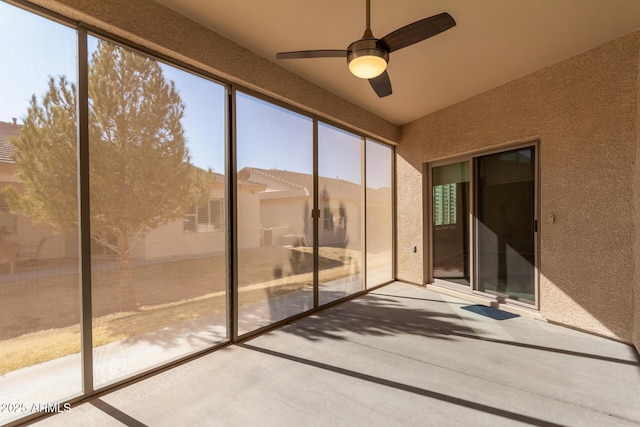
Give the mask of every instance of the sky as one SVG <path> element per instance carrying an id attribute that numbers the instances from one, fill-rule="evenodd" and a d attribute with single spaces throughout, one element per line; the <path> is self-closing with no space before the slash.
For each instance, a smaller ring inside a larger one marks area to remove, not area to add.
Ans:
<path id="1" fill-rule="evenodd" d="M 46 90 L 49 76 L 64 74 L 75 83 L 77 58 L 76 51 L 76 31 L 40 18 L 0 1 L 0 56 L 2 60 L 0 68 L 0 121 L 11 122 L 12 118 L 17 118 L 20 124 L 25 116 L 32 94 L 42 95 Z"/>
<path id="2" fill-rule="evenodd" d="M 39 100 L 46 93 L 49 76 L 65 75 L 70 82 L 77 82 L 77 36 L 75 30 L 0 2 L 0 53 L 4 66 L 0 66 L 0 121 L 9 122 L 16 117 L 21 124 L 26 115 L 30 99 L 34 93 Z M 238 92 L 237 101 L 237 170 L 247 166 L 269 169 L 275 168 L 303 173 L 312 173 L 313 150 L 312 145 L 313 123 L 310 118 Z M 174 82 L 185 106 L 185 115 L 182 122 L 192 163 L 199 167 L 219 173 L 225 173 L 226 107 L 226 88 L 222 85 L 161 62 L 164 77 Z M 321 123 L 319 127 L 319 148 L 318 159 L 320 176 L 338 178 L 361 184 L 361 137 Z M 367 185 L 375 188 L 390 185 L 391 167 L 389 148 L 378 144 L 368 144 L 378 155 L 368 155 Z M 88 47 L 90 52 L 96 48 L 98 38 L 89 37 Z"/>

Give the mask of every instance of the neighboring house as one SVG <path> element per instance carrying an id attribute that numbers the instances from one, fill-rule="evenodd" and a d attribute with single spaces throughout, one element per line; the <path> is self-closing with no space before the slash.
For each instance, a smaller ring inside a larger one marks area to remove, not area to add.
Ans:
<path id="1" fill-rule="evenodd" d="M 13 123 L 9 123 L 0 121 L 0 189 L 10 184 L 16 184 L 20 182 L 16 175 L 17 167 L 12 158 L 14 148 L 9 142 L 10 137 L 17 136 L 22 126 L 17 124 L 17 120 L 13 119 Z M 16 233 L 17 229 L 17 220 L 16 215 L 10 213 L 9 208 L 1 192 L 0 195 L 0 227 L 5 229 L 5 233 Z"/>
<path id="2" fill-rule="evenodd" d="M 3 196 L 0 192 L 0 229 L 4 229 L 3 242 L 13 244 L 19 249 L 27 247 L 32 250 L 43 238 L 47 238 L 46 243 L 42 248 L 40 255 L 42 259 L 58 257 L 77 257 L 78 249 L 77 243 L 78 239 L 76 233 L 57 233 L 51 225 L 33 223 L 30 218 L 20 215 L 11 212 Z M 10 144 L 10 138 L 18 135 L 22 127 L 15 118 L 10 122 L 0 122 L 0 190 L 9 185 L 14 185 L 20 187 L 21 183 L 17 175 L 17 166 L 13 158 L 14 147 Z"/>
<path id="3" fill-rule="evenodd" d="M 205 255 L 219 254 L 223 253 L 227 246 L 225 232 L 227 227 L 226 206 L 224 197 L 226 184 L 224 176 L 219 174 L 214 174 L 214 180 L 211 186 L 208 200 L 200 201 L 192 206 L 183 216 L 181 220 L 171 222 L 159 227 L 137 242 L 132 250 L 132 258 L 147 259 L 167 258 L 179 254 L 183 257 Z M 261 246 L 260 235 L 260 203 L 259 194 L 266 189 L 264 185 L 238 180 L 238 214 L 246 226 L 238 236 L 238 245 L 240 249 L 257 247 Z"/>
<path id="4" fill-rule="evenodd" d="M 313 204 L 313 181 L 311 175 L 277 170 L 269 170 L 247 167 L 238 172 L 238 179 L 263 185 L 264 189 L 259 194 L 259 204 L 260 241 L 261 246 L 284 245 L 311 245 L 313 237 L 311 211 Z"/>
<path id="5" fill-rule="evenodd" d="M 260 193 L 260 220 L 262 227 L 262 242 L 263 246 L 294 244 L 311 245 L 312 237 L 313 175 L 274 169 L 263 169 L 247 167 L 239 172 L 238 176 L 244 180 L 265 185 L 266 189 Z M 364 194 L 362 185 L 337 178 L 319 177 L 319 245 L 339 247 L 360 250 L 361 246 L 363 219 Z M 391 188 L 367 189 L 368 220 L 375 226 L 376 222 L 389 225 L 391 212 L 388 206 Z M 384 232 L 377 236 L 373 233 L 367 243 L 369 248 L 382 247 L 388 248 L 391 243 Z"/>
<path id="6" fill-rule="evenodd" d="M 238 173 L 238 248 L 243 249 L 263 246 L 312 245 L 313 239 L 312 231 L 313 179 L 311 175 L 281 170 L 246 167 Z M 226 207 L 224 198 L 226 182 L 223 175 L 216 174 L 207 201 L 199 201 L 186 212 L 181 220 L 162 225 L 137 242 L 131 250 L 132 259 L 152 259 L 167 258 L 177 254 L 184 256 L 208 255 L 222 253 L 227 246 L 225 231 L 227 226 Z M 321 177 L 319 181 L 320 190 L 319 203 L 320 216 L 319 245 L 360 250 L 363 231 L 363 188 L 358 184 L 335 178 Z M 388 208 L 391 188 L 367 189 L 367 202 L 370 212 L 368 219 L 374 227 L 376 222 L 388 224 L 392 213 Z M 370 249 L 391 247 L 390 235 L 373 233 L 367 243 Z"/>
<path id="7" fill-rule="evenodd" d="M 178 220 L 162 225 L 136 242 L 131 251 L 131 258 L 148 260 L 171 257 L 177 254 L 184 256 L 210 255 L 223 252 L 227 245 L 225 238 L 226 225 L 224 196 L 226 183 L 223 175 L 215 174 L 208 200 L 197 203 Z M 78 257 L 78 237 L 76 232 L 58 232 L 50 225 L 33 223 L 28 217 L 12 213 L 0 192 L 0 230 L 4 229 L 3 241 L 17 245 L 17 247 L 36 246 L 44 236 L 48 238 L 41 254 L 42 258 Z M 239 184 L 238 205 L 239 215 L 248 226 L 239 236 L 238 243 L 240 248 L 260 247 L 261 243 L 260 218 L 260 202 L 259 195 L 267 188 L 259 183 L 244 182 L 240 179 Z M 13 122 L 0 122 L 0 190 L 8 185 L 22 186 L 20 180 L 17 176 L 17 166 L 12 156 L 15 149 L 10 142 L 10 138 L 18 135 L 22 127 L 14 118 Z M 92 254 L 110 256 L 115 254 L 108 249 L 92 241 Z"/>

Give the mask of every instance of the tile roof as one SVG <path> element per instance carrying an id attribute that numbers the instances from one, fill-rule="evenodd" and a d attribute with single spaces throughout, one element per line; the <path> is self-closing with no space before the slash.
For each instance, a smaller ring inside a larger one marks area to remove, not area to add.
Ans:
<path id="1" fill-rule="evenodd" d="M 284 186 L 292 189 L 301 190 L 310 195 L 313 188 L 313 180 L 312 175 L 275 169 L 263 169 L 248 167 L 244 169 L 251 174 L 246 178 L 250 181 L 264 183 L 264 177 L 280 183 Z M 256 175 L 263 177 L 263 179 L 258 178 Z M 240 176 L 245 176 L 246 174 L 241 173 Z"/>
<path id="2" fill-rule="evenodd" d="M 313 187 L 313 178 L 311 174 L 306 174 L 276 169 L 263 169 L 247 167 L 239 172 L 239 176 L 246 180 L 266 184 L 270 184 L 265 178 L 277 181 L 287 186 L 292 189 L 304 189 L 307 194 L 311 194 Z M 359 184 L 337 178 L 319 177 L 319 185 L 320 197 L 323 197 L 323 192 L 327 197 L 334 198 L 342 198 L 358 200 L 361 196 L 361 188 Z M 367 197 L 371 200 L 387 200 L 390 196 L 390 188 L 382 188 L 380 189 L 369 189 Z"/>
<path id="3" fill-rule="evenodd" d="M 16 136 L 22 127 L 22 125 L 0 121 L 0 162 L 10 163 L 14 163 L 12 156 L 15 149 L 8 141 L 11 136 Z"/>

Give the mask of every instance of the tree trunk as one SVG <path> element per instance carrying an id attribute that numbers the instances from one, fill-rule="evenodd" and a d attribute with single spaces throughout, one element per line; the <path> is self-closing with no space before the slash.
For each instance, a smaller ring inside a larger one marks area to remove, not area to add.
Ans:
<path id="1" fill-rule="evenodd" d="M 121 300 L 121 309 L 124 311 L 133 311 L 138 310 L 138 305 L 135 299 L 133 289 L 133 285 L 129 243 L 127 233 L 121 231 L 118 235 L 119 261 L 120 296 Z"/>

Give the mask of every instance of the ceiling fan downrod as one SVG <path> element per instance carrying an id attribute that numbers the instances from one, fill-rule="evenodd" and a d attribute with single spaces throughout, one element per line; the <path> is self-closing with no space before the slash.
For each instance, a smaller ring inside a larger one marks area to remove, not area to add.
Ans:
<path id="1" fill-rule="evenodd" d="M 379 42 L 373 35 L 370 25 L 370 0 L 366 0 L 366 27 L 362 39 L 354 42 L 347 48 L 347 62 L 351 73 L 357 77 L 364 79 L 371 79 L 379 76 L 386 70 L 389 59 L 389 53 Z"/>

